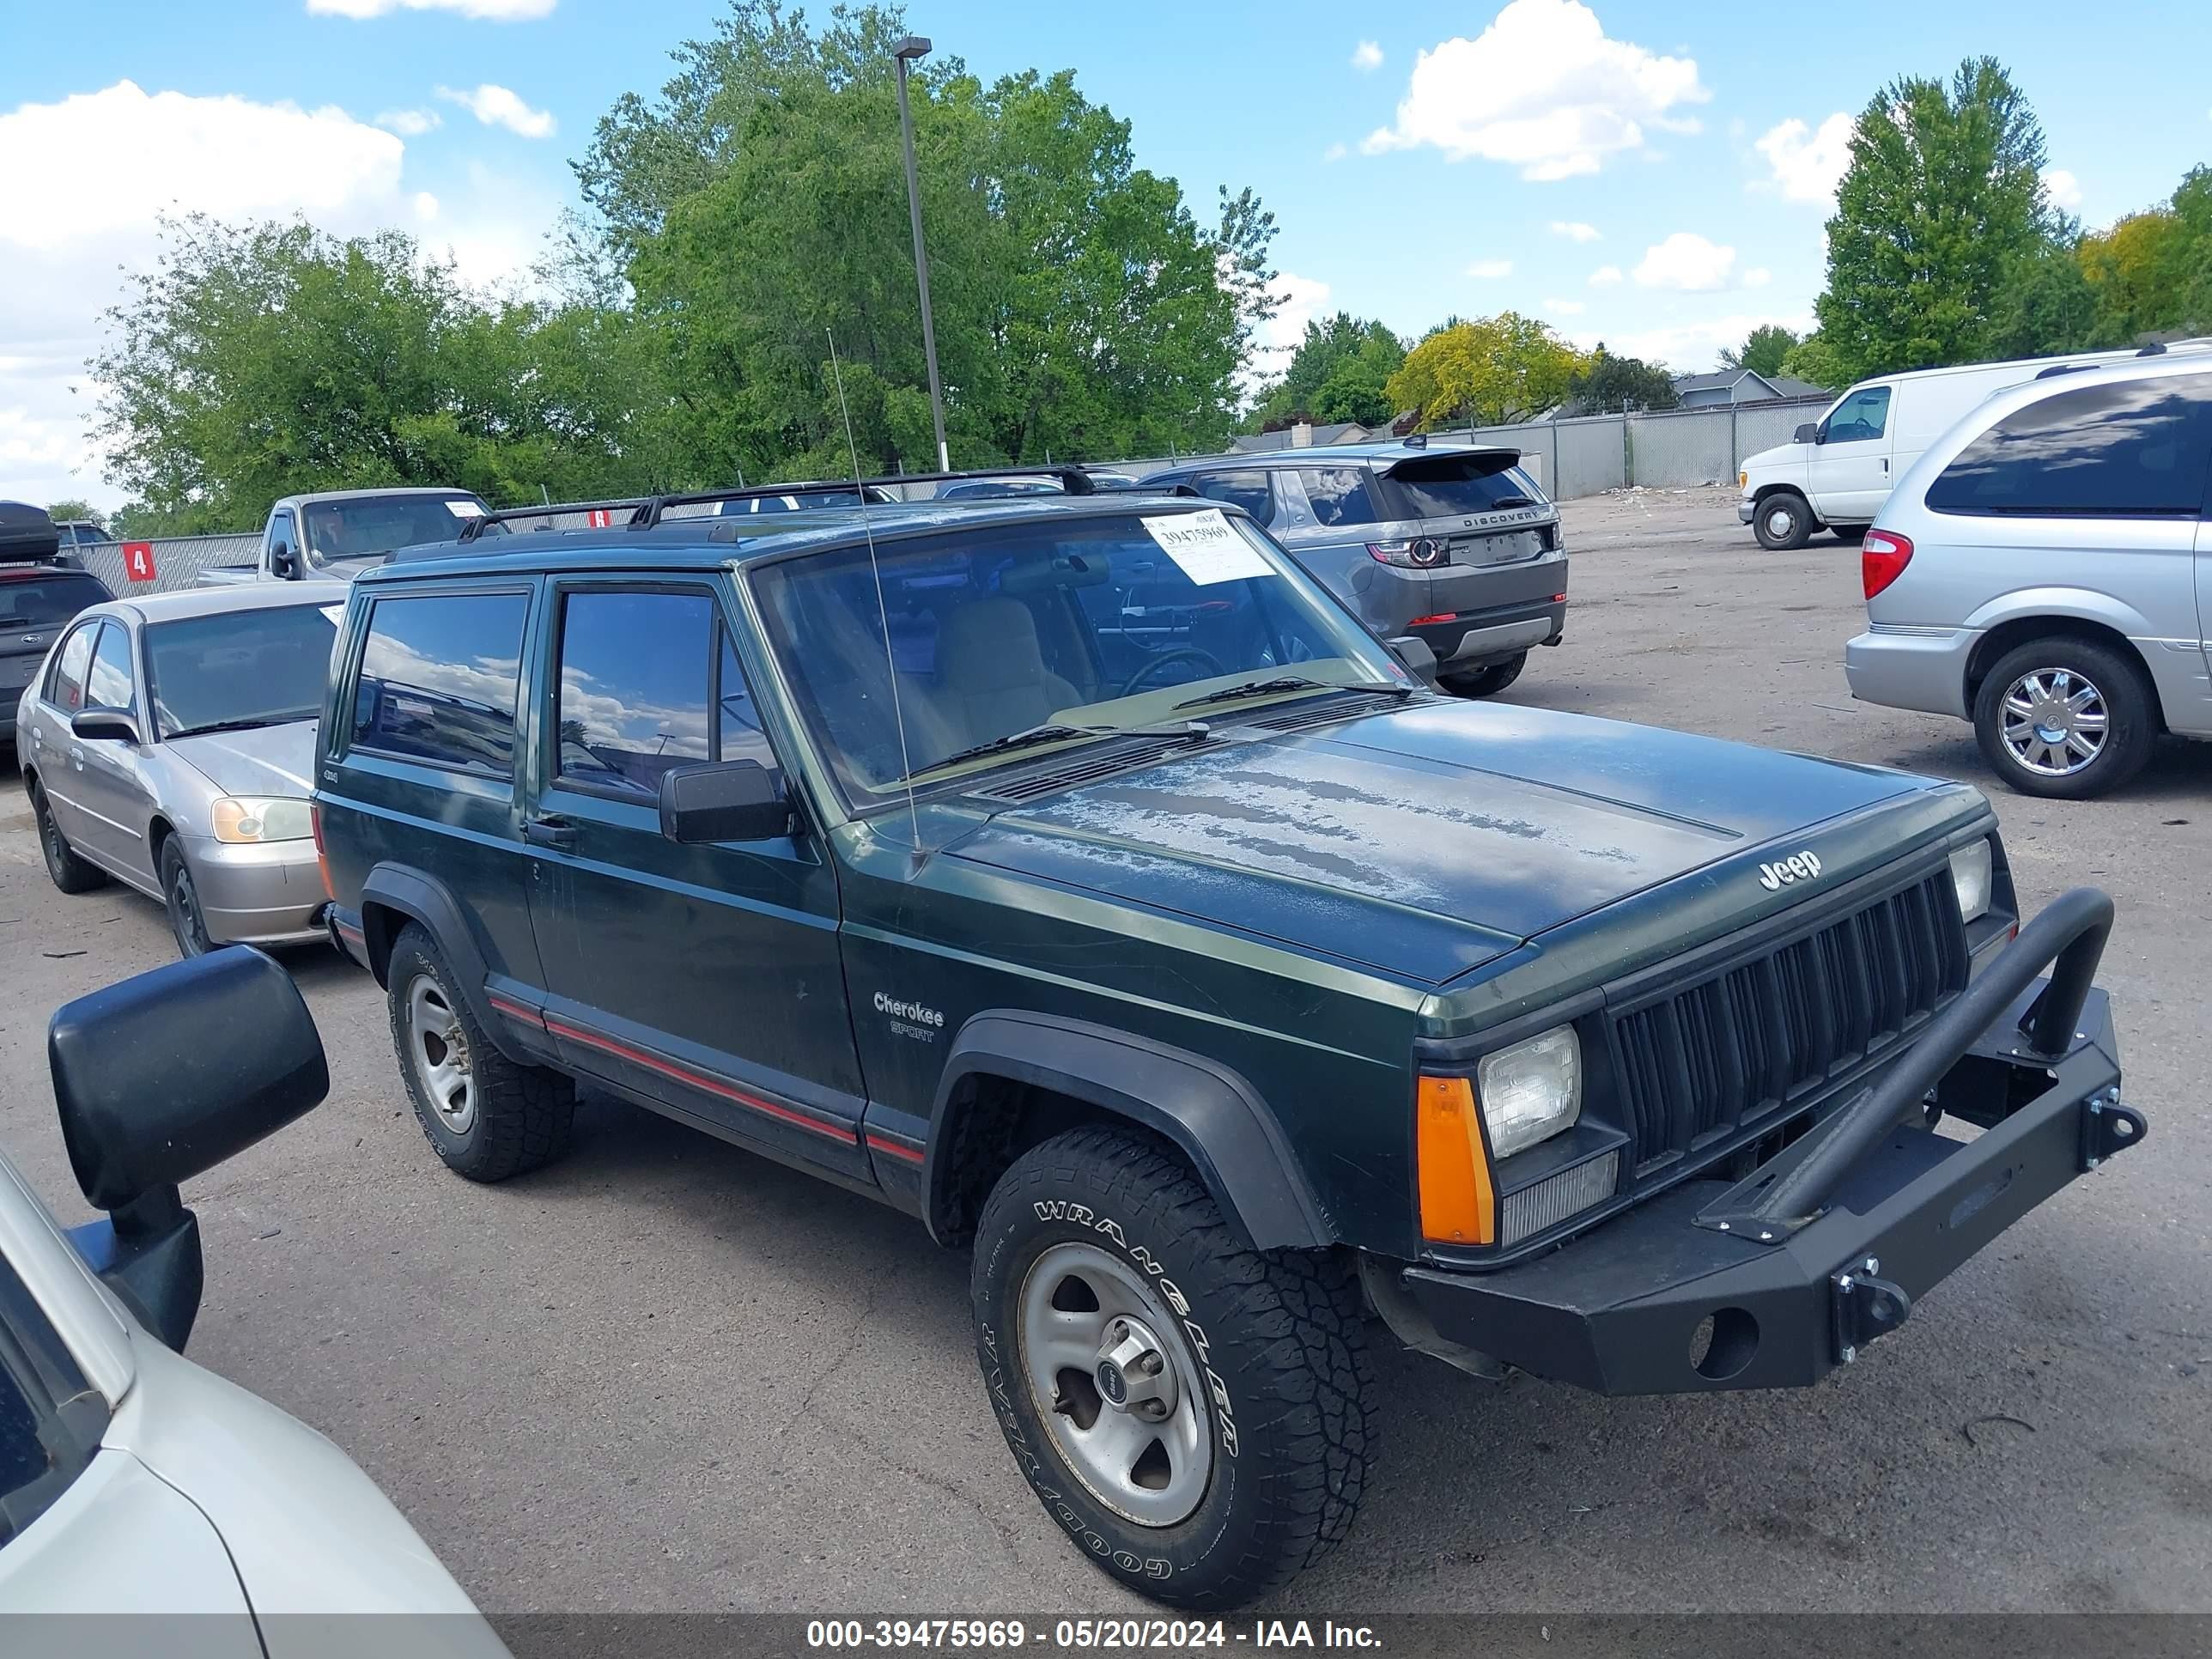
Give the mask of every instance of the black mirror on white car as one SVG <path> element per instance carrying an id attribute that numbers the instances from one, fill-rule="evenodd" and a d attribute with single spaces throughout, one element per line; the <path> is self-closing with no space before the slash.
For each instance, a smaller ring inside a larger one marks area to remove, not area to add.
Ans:
<path id="1" fill-rule="evenodd" d="M 129 711 L 115 708 L 93 707 L 80 710 L 70 718 L 71 734 L 81 739 L 120 741 L 137 746 L 142 740 L 135 718 Z"/>
<path id="2" fill-rule="evenodd" d="M 295 580 L 299 575 L 296 557 L 289 545 L 279 544 L 271 550 L 270 562 L 272 574 L 282 580 Z"/>
<path id="3" fill-rule="evenodd" d="M 1793 442 L 1800 444 L 1810 444 L 1820 442 L 1820 429 L 1817 422 L 1806 422 L 1796 426 L 1793 434 Z"/>
<path id="4" fill-rule="evenodd" d="M 328 1070 L 318 1031 L 289 973 L 253 947 L 233 946 L 171 963 L 63 1005 L 48 1025 L 49 1065 L 64 1146 L 83 1197 L 108 1218 L 70 1231 L 71 1242 L 104 1280 L 161 1341 L 181 1351 L 196 1315 L 204 1279 L 197 1218 L 181 1204 L 179 1188 L 312 1109 L 328 1092 Z"/>
<path id="5" fill-rule="evenodd" d="M 792 834 L 792 811 L 782 772 L 748 759 L 678 768 L 662 775 L 659 801 L 662 835 L 671 841 L 684 844 L 774 839 Z"/>

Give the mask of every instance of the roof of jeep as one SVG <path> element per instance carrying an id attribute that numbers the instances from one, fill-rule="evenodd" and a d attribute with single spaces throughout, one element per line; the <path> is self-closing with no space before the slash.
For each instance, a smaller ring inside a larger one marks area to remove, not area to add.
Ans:
<path id="1" fill-rule="evenodd" d="M 668 519 L 649 527 L 523 531 L 465 546 L 446 542 L 398 550 L 357 580 L 373 585 L 418 579 L 556 569 L 644 566 L 668 569 L 713 569 L 795 552 L 884 543 L 960 530 L 1122 517 L 1133 513 L 1183 514 L 1212 509 L 1244 516 L 1234 505 L 1188 497 L 1148 496 L 1140 489 L 1073 496 L 1024 495 L 946 502 L 892 503 L 868 508 L 825 507 L 780 515 Z"/>

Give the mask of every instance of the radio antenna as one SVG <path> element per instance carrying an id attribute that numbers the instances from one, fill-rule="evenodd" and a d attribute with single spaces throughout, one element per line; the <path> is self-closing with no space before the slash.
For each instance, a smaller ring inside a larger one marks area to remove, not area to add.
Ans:
<path id="1" fill-rule="evenodd" d="M 883 636 L 890 699 L 899 744 L 900 763 L 908 808 L 913 861 L 918 866 L 925 854 L 921 841 L 895 657 L 888 621 L 887 607 L 868 507 L 867 490 L 862 478 L 832 331 L 825 328 L 833 375 L 848 447 L 857 502 L 867 547 Z"/>

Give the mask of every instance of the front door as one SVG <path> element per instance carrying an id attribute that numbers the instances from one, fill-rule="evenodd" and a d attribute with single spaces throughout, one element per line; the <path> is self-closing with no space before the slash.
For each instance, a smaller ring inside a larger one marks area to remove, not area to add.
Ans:
<path id="1" fill-rule="evenodd" d="M 70 729 L 70 720 L 85 706 L 86 685 L 93 650 L 103 623 L 96 617 L 76 625 L 64 641 L 40 683 L 32 718 L 31 750 L 49 809 L 64 836 L 72 845 L 94 845 L 89 820 L 80 804 L 83 796 L 82 745 Z"/>
<path id="2" fill-rule="evenodd" d="M 660 834 L 658 799 L 661 775 L 680 765 L 747 757 L 777 765 L 741 672 L 720 597 L 709 583 L 580 580 L 548 586 L 546 627 L 550 644 L 533 796 L 524 824 L 533 857 L 532 915 L 544 969 L 545 1024 L 574 1067 L 628 1086 L 732 1137 L 852 1176 L 866 1175 L 857 1133 L 864 1091 L 851 1036 L 838 945 L 836 882 L 817 838 L 807 832 L 744 843 L 680 845 Z"/>
<path id="3" fill-rule="evenodd" d="M 143 773 L 143 745 L 118 738 L 78 738 L 71 733 L 70 751 L 78 808 L 88 822 L 78 848 L 142 888 L 155 885 L 156 877 L 148 847 L 152 802 Z M 126 626 L 112 618 L 102 624 L 88 669 L 84 693 L 84 708 L 118 710 L 137 716 L 134 641 Z"/>
<path id="4" fill-rule="evenodd" d="M 1889 416 L 1893 391 L 1887 385 L 1860 388 L 1838 405 L 1822 423 L 1820 440 L 1812 447 L 1808 465 L 1808 495 L 1814 508 L 1825 521 L 1845 523 L 1871 522 L 1886 500 L 1893 482 L 1891 471 L 1893 441 Z"/>

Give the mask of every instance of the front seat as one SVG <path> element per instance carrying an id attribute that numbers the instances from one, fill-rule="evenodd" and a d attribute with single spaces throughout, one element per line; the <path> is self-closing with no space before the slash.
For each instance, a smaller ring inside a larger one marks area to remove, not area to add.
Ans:
<path id="1" fill-rule="evenodd" d="M 1087 700 L 1073 684 L 1047 669 L 1039 645 L 1035 619 L 1028 607 L 1017 599 L 994 597 L 975 599 L 954 608 L 942 621 L 937 641 L 935 683 L 929 701 L 936 713 L 960 735 L 959 747 L 970 746 L 1042 724 Z"/>

